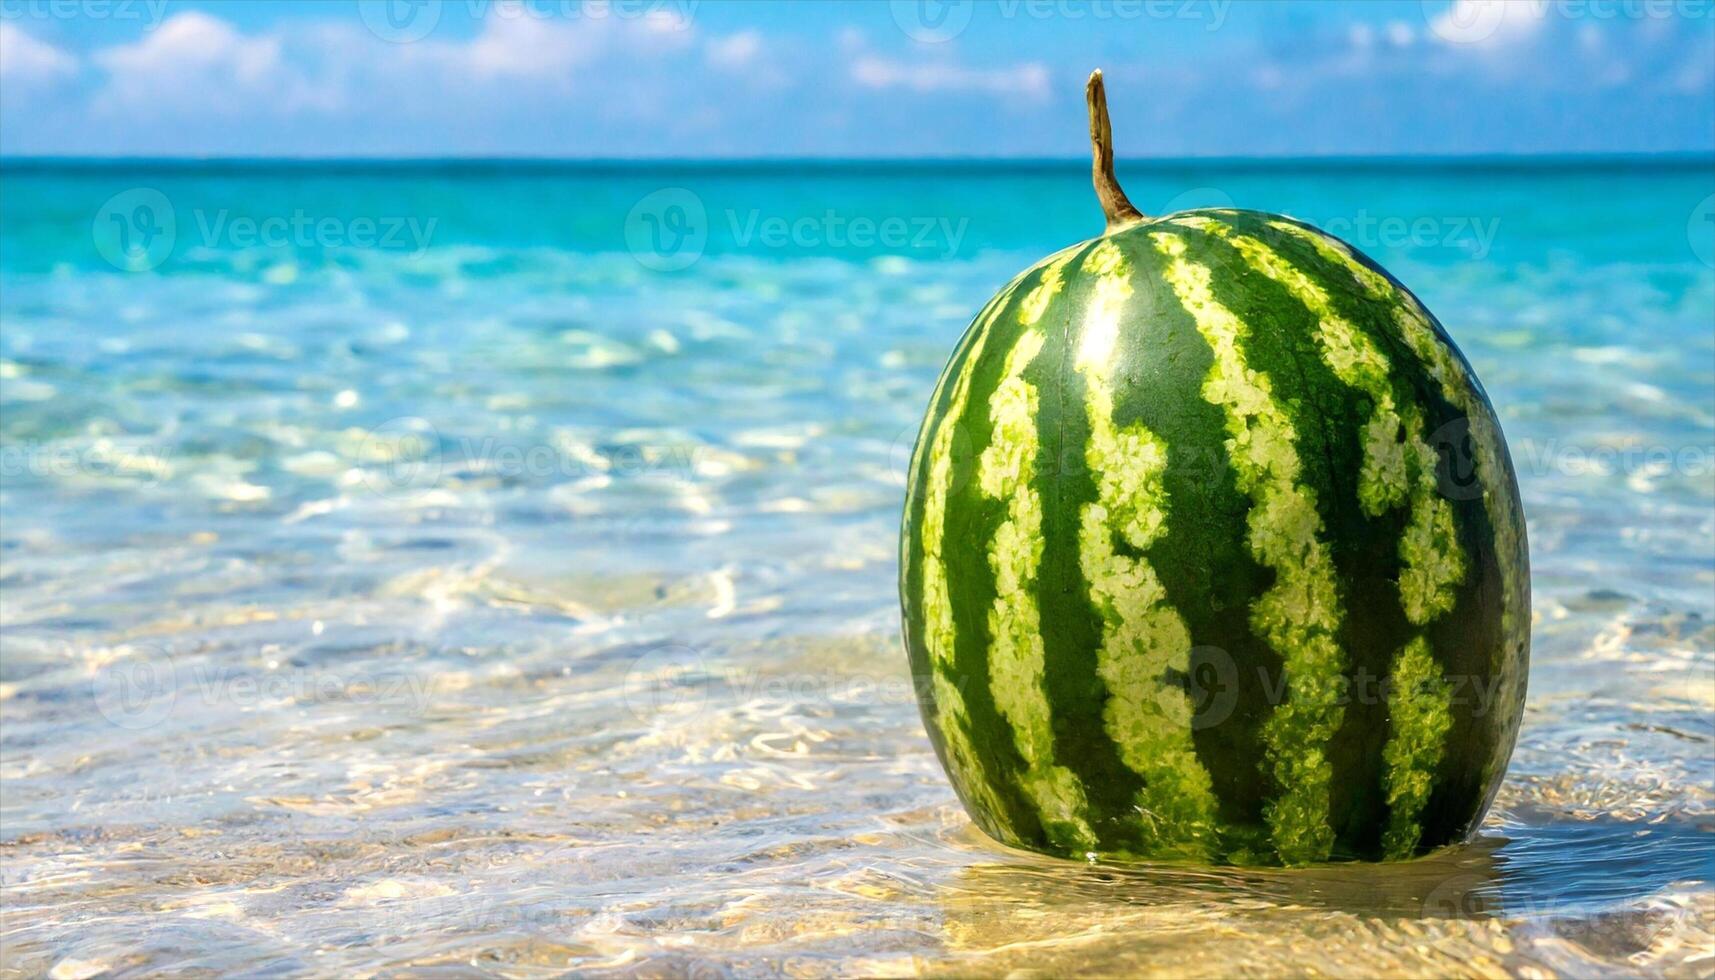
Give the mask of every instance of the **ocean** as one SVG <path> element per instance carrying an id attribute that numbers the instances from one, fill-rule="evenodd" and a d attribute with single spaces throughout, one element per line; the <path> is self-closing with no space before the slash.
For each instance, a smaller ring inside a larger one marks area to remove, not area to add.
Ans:
<path id="1" fill-rule="evenodd" d="M 1272 870 L 1075 864 L 1008 851 L 973 829 L 923 733 L 899 637 L 895 555 L 905 467 L 936 373 L 980 304 L 1026 264 L 1102 228 L 1084 161 L 648 163 L 7 160 L 0 164 L 0 817 L 0 976 L 152 973 L 597 975 L 1236 974 L 1710 975 L 1715 963 L 1715 163 L 1703 157 L 1478 160 L 1159 161 L 1120 169 L 1131 198 L 1147 213 L 1223 204 L 1289 213 L 1340 235 L 1387 266 L 1434 310 L 1476 368 L 1505 426 L 1529 521 L 1535 632 L 1527 714 L 1503 790 L 1476 840 L 1406 864 Z"/>

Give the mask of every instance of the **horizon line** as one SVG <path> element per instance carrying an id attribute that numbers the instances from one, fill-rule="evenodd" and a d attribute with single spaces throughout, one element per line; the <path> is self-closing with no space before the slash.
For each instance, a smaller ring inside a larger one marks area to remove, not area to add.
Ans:
<path id="1" fill-rule="evenodd" d="M 543 155 L 202 155 L 126 155 L 0 154 L 0 171 L 109 171 L 124 168 L 178 170 L 220 169 L 248 170 L 321 168 L 482 170 L 501 169 L 656 171 L 663 169 L 770 170 L 793 166 L 825 171 L 938 169 L 964 168 L 1022 172 L 1058 172 L 1065 168 L 1090 166 L 1088 156 L 832 156 L 578 157 Z M 1119 170 L 1139 171 L 1191 167 L 1229 169 L 1302 167 L 1335 169 L 1373 167 L 1396 169 L 1522 168 L 1613 169 L 1642 165 L 1652 168 L 1715 165 L 1715 149 L 1702 150 L 1440 154 L 1327 154 L 1260 156 L 1225 155 L 1136 157 L 1118 163 Z"/>

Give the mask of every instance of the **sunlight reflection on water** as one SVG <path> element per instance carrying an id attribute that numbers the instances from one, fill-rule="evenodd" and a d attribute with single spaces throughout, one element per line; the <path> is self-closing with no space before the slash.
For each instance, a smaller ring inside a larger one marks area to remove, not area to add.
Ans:
<path id="1" fill-rule="evenodd" d="M 1458 252 L 1381 254 L 1448 322 L 1502 410 L 1530 516 L 1537 617 L 1530 706 L 1508 781 L 1478 841 L 1405 865 L 1276 871 L 1087 867 L 1006 851 L 971 829 L 928 748 L 897 641 L 894 549 L 905 462 L 923 399 L 970 310 L 1017 268 L 1061 242 L 1048 233 L 973 224 L 1004 247 L 939 261 L 825 254 L 709 255 L 677 275 L 654 275 L 600 242 L 542 243 L 578 201 L 530 211 L 519 189 L 417 177 L 410 193 L 525 225 L 519 242 L 480 226 L 419 256 L 353 253 L 283 257 L 201 248 L 156 275 L 116 275 L 48 216 L 112 194 L 100 179 L 12 178 L 0 275 L 0 427 L 7 459 L 0 528 L 4 970 L 18 975 L 154 971 L 341 974 L 480 969 L 513 976 L 1004 973 L 1708 973 L 1713 957 L 1715 590 L 1715 275 L 1678 242 L 1621 264 L 1600 239 L 1621 212 L 1663 215 L 1708 193 L 1681 175 L 1589 198 L 1578 178 L 1514 176 L 1482 191 L 1453 180 L 1393 193 L 1427 214 L 1488 207 L 1502 219 L 1489 262 Z M 933 206 L 935 188 L 824 178 L 796 194 Z M 1297 211 L 1336 214 L 1375 186 L 1295 174 Z M 1579 230 L 1547 229 L 1518 195 L 1521 181 L 1591 209 Z M 1041 180 L 989 188 L 1021 209 L 1085 214 L 1081 182 L 1043 209 Z M 178 177 L 177 198 L 235 192 Z M 282 195 L 278 178 L 252 177 L 246 195 Z"/>

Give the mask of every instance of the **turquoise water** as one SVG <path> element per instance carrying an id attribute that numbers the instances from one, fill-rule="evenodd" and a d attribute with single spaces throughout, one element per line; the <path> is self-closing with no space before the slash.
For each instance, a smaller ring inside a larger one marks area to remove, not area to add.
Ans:
<path id="1" fill-rule="evenodd" d="M 1268 872 L 1082 867 L 1006 851 L 972 830 L 928 749 L 898 644 L 894 549 L 905 461 L 935 374 L 975 308 L 1020 267 L 1100 228 L 1084 164 L 713 165 L 8 163 L 0 172 L 0 778 L 0 973 L 75 977 L 160 970 L 338 975 L 477 969 L 507 975 L 1156 973 L 1169 976 L 1328 972 L 1707 975 L 1715 971 L 1715 192 L 1715 164 L 1699 159 L 1448 163 L 1163 163 L 1121 172 L 1145 212 L 1224 203 L 1286 212 L 1334 230 L 1388 266 L 1434 309 L 1479 371 L 1505 424 L 1530 522 L 1535 618 L 1529 708 L 1506 785 L 1477 842 L 1406 865 Z"/>

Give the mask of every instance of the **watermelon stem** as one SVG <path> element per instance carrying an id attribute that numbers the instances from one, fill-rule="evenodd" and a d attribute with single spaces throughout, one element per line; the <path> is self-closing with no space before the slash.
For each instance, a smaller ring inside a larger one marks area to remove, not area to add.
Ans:
<path id="1" fill-rule="evenodd" d="M 1107 222 L 1106 232 L 1109 234 L 1148 219 L 1133 206 L 1120 186 L 1115 175 L 1111 128 L 1102 73 L 1099 68 L 1090 75 L 1086 90 L 1089 113 L 1090 133 L 1093 154 L 1092 173 L 1094 188 Z"/>

